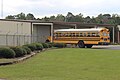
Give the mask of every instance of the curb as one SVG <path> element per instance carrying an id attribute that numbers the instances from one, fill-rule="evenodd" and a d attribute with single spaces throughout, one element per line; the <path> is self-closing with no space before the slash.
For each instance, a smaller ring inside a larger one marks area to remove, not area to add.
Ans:
<path id="1" fill-rule="evenodd" d="M 37 53 L 32 52 L 31 54 L 21 58 L 16 60 L 12 62 L 12 64 L 21 62 L 37 54 Z"/>
<path id="2" fill-rule="evenodd" d="M 15 64 L 23 61 L 30 58 L 31 57 L 32 57 L 41 52 L 43 52 L 47 50 L 52 50 L 48 48 L 49 49 L 44 49 L 40 51 L 31 52 L 31 54 L 29 55 L 27 55 L 14 61 L 6 62 L 0 63 L 0 66 L 3 66 Z"/>
<path id="3" fill-rule="evenodd" d="M 30 55 L 27 55 L 14 61 L 6 62 L 0 63 L 0 66 L 2 66 L 14 64 L 21 62 L 31 57 L 32 57 L 38 53 L 38 52 L 42 52 L 40 51 L 37 52 L 37 53 L 33 52 L 32 51 Z"/>

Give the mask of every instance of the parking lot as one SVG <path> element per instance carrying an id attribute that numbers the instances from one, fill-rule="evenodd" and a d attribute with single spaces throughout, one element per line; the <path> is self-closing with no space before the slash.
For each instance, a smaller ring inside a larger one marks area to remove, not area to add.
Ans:
<path id="1" fill-rule="evenodd" d="M 91 48 L 96 49 L 103 49 L 116 50 L 120 50 L 120 45 L 109 45 L 105 46 L 94 46 Z"/>

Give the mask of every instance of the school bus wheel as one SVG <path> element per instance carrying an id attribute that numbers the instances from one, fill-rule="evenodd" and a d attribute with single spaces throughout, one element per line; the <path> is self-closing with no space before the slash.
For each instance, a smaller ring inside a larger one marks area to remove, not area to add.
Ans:
<path id="1" fill-rule="evenodd" d="M 85 48 L 85 45 L 83 41 L 81 39 L 78 43 L 78 47 L 81 48 Z"/>
<path id="2" fill-rule="evenodd" d="M 88 48 L 90 48 L 94 45 L 90 44 L 84 45 Z"/>
<path id="3" fill-rule="evenodd" d="M 45 41 L 46 43 L 50 42 L 48 39 Z"/>

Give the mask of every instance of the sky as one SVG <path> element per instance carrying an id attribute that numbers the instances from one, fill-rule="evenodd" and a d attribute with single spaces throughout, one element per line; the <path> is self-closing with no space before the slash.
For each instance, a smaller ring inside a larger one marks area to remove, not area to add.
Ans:
<path id="1" fill-rule="evenodd" d="M 64 14 L 62 15 L 66 16 L 68 12 L 72 12 L 75 16 L 76 15 L 80 13 L 82 13 L 84 17 L 85 16 L 95 16 L 95 17 L 100 14 L 108 14 L 106 13 L 113 14 L 120 14 L 120 0 L 3 0 L 3 7 L 2 9 L 2 6 L 0 6 L 0 18 L 2 18 L 4 18 L 9 15 L 14 15 L 18 14 L 22 12 L 26 14 L 31 13 L 37 18 L 41 18 L 46 16 L 50 17 L 49 16 L 55 15 L 56 16 L 58 14 Z M 2 0 L 0 0 L 0 5 L 1 5 L 2 4 Z M 3 17 L 2 16 L 2 12 L 1 8 L 2 10 L 3 8 Z"/>

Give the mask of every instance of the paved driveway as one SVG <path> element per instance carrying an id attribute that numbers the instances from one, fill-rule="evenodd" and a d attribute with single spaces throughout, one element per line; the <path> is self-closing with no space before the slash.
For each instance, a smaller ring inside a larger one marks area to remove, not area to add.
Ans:
<path id="1" fill-rule="evenodd" d="M 116 50 L 120 50 L 120 45 L 109 45 L 105 46 L 94 46 L 91 48 L 96 49 L 105 49 Z"/>

